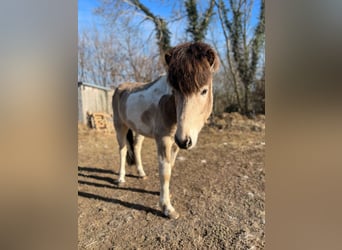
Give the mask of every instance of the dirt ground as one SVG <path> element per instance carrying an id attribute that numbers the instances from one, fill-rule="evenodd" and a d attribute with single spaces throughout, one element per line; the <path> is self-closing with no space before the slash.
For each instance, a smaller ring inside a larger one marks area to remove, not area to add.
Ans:
<path id="1" fill-rule="evenodd" d="M 142 157 L 145 171 L 148 176 L 147 180 L 137 179 L 136 167 L 127 167 L 126 184 L 122 187 L 118 187 L 113 180 L 118 179 L 119 162 L 117 141 L 113 133 L 98 132 L 79 125 L 78 149 L 79 153 L 78 170 L 78 249 L 263 249 L 265 245 L 265 170 L 264 166 L 265 154 L 265 116 L 258 116 L 252 121 L 235 113 L 225 114 L 212 120 L 213 124 L 205 126 L 200 134 L 197 147 L 190 151 L 181 150 L 172 173 L 171 184 L 172 204 L 180 214 L 179 220 L 169 220 L 163 216 L 159 207 L 159 182 L 155 142 L 151 139 L 145 139 L 142 151 Z"/>

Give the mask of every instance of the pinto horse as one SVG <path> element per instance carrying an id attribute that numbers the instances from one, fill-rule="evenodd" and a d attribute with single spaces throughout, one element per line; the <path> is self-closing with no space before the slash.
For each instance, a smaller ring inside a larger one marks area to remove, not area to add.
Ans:
<path id="1" fill-rule="evenodd" d="M 171 204 L 170 200 L 169 185 L 171 174 L 179 148 L 184 149 L 191 149 L 196 145 L 199 133 L 212 110 L 213 102 L 212 77 L 213 73 L 218 70 L 219 62 L 216 52 L 207 44 L 199 42 L 181 44 L 169 50 L 165 56 L 167 67 L 167 74 L 150 83 L 125 83 L 120 85 L 114 93 L 112 102 L 114 114 L 113 119 L 120 151 L 120 165 L 118 185 L 125 183 L 125 164 L 136 164 L 139 177 L 146 178 L 141 159 L 141 149 L 144 137 L 154 138 L 156 142 L 158 155 L 160 184 L 160 205 L 164 215 L 173 219 L 177 219 L 179 215 Z M 135 131 L 135 139 L 132 132 Z"/>

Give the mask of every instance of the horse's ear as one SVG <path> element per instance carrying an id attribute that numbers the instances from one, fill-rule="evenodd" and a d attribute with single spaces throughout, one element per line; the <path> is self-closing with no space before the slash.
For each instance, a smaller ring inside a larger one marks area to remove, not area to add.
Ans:
<path id="1" fill-rule="evenodd" d="M 169 64 L 171 60 L 172 53 L 171 49 L 166 52 L 164 57 L 165 59 L 166 64 L 169 65 Z"/>
<path id="2" fill-rule="evenodd" d="M 211 71 L 214 72 L 216 72 L 218 70 L 219 66 L 219 59 L 216 53 L 213 49 L 209 49 L 206 54 L 207 59 L 209 63 Z"/>

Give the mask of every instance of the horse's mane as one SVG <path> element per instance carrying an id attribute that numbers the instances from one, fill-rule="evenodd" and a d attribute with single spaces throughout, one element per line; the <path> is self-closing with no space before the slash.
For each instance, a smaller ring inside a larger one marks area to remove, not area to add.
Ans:
<path id="1" fill-rule="evenodd" d="M 212 76 L 212 73 L 218 69 L 219 63 L 218 57 L 215 51 L 207 44 L 200 42 L 190 42 L 179 45 L 173 48 L 166 54 L 165 59 L 168 66 L 168 81 L 171 86 L 182 93 L 188 96 L 199 91 L 204 86 L 207 84 Z"/>

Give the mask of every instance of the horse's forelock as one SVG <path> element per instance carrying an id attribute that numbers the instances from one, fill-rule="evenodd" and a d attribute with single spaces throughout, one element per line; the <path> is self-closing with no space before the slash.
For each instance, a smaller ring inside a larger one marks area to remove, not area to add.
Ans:
<path id="1" fill-rule="evenodd" d="M 215 53 L 210 46 L 204 43 L 196 42 L 198 43 L 188 43 L 182 44 L 176 47 L 171 50 L 171 58 L 169 62 L 168 69 L 168 80 L 171 86 L 185 95 L 189 96 L 190 95 L 197 92 L 210 81 L 211 75 L 210 63 L 208 59 L 208 55 Z"/>

